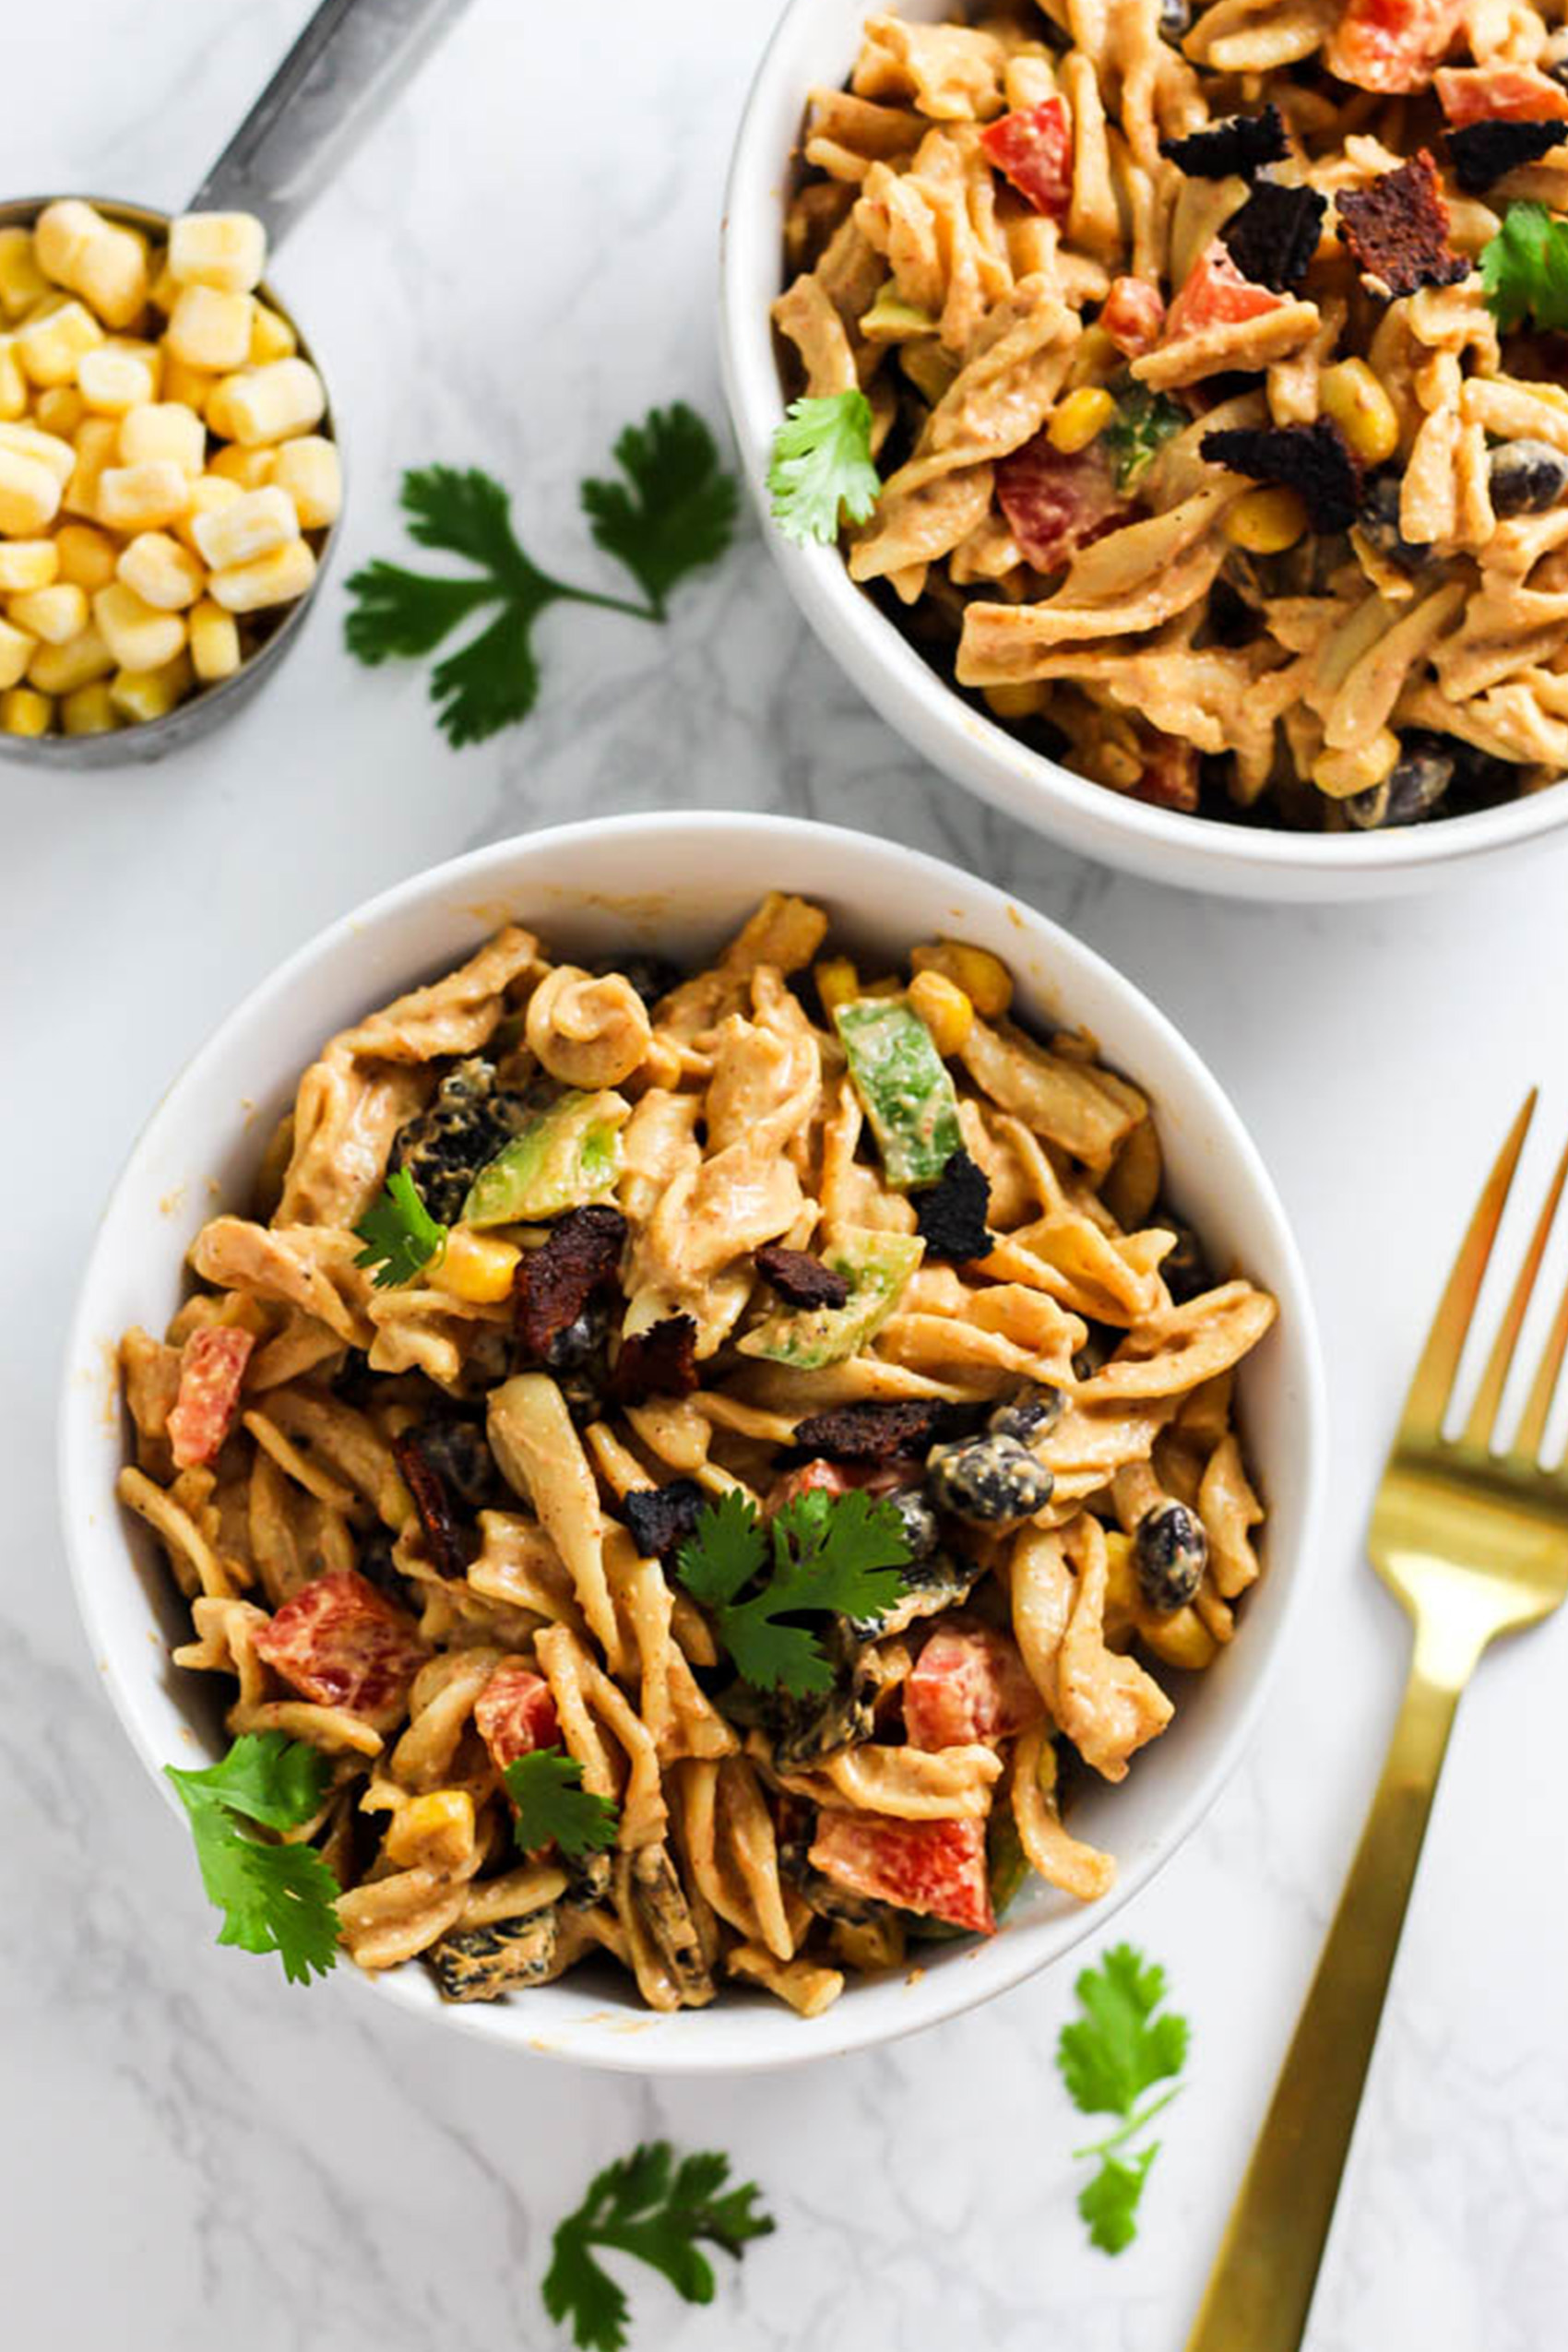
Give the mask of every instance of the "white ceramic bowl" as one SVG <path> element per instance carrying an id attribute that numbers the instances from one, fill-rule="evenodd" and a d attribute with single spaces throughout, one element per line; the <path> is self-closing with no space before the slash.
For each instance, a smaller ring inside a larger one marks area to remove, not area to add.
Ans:
<path id="1" fill-rule="evenodd" d="M 1380 834 L 1310 835 L 1194 817 L 1137 802 L 1088 781 L 1022 742 L 951 689 L 848 574 L 837 548 L 790 543 L 768 519 L 766 483 L 771 443 L 784 407 L 768 307 L 782 287 L 784 215 L 808 89 L 843 85 L 852 65 L 870 0 L 790 0 L 762 61 L 741 123 L 727 187 L 721 249 L 720 347 L 727 396 L 746 482 L 790 592 L 817 636 L 885 719 L 945 775 L 1077 852 L 1155 880 L 1215 893 L 1281 900 L 1376 898 L 1420 887 L 1568 824 L 1568 789 L 1555 788 L 1498 808 Z M 958 0 L 900 0 L 900 14 L 917 20 L 946 20 L 962 13 Z"/>
<path id="2" fill-rule="evenodd" d="M 1104 1922 L 1182 1842 L 1235 1764 L 1257 1716 L 1311 1554 L 1310 1527 L 1324 1416 L 1313 1315 L 1298 1255 L 1275 1191 L 1235 1111 L 1192 1050 L 1131 984 L 1055 926 L 963 873 L 890 843 L 806 823 L 742 814 L 672 814 L 584 824 L 505 842 L 415 877 L 345 918 L 301 950 L 230 1016 L 158 1105 L 112 1195 L 89 1261 L 68 1345 L 62 1404 L 62 1505 L 78 1603 L 109 1693 L 148 1771 L 221 1750 L 225 1681 L 172 1669 L 167 1653 L 189 1621 L 155 1545 L 113 1497 L 125 1439 L 110 1369 L 115 1337 L 132 1322 L 160 1330 L 182 1295 L 184 1253 L 203 1219 L 246 1192 L 264 1141 L 323 1039 L 407 986 L 451 967 L 508 916 L 538 928 L 555 949 L 587 959 L 628 943 L 699 962 L 731 933 L 766 887 L 800 892 L 827 906 L 837 935 L 883 964 L 938 931 L 989 945 L 1012 965 L 1026 1020 L 1087 1025 L 1110 1060 L 1148 1088 L 1157 1105 L 1173 1201 L 1197 1226 L 1218 1265 L 1241 1265 L 1279 1298 L 1278 1325 L 1244 1367 L 1240 1394 L 1246 1437 L 1269 1507 L 1265 1578 L 1248 1601 L 1236 1642 L 1182 1696 L 1174 1726 L 1120 1788 L 1085 1791 L 1074 1825 L 1120 1859 L 1116 1893 L 1087 1910 L 1043 1886 L 1014 1906 L 1000 1934 L 987 1943 L 928 1947 L 912 1976 L 852 1984 L 824 2019 L 806 2023 L 763 1996 L 732 1991 L 706 2011 L 652 2016 L 615 1971 L 583 1972 L 494 2005 L 444 2006 L 418 1962 L 378 1980 L 339 1970 L 387 2000 L 493 2043 L 624 2070 L 715 2072 L 784 2064 L 870 2045 L 966 2009 L 1055 1959 Z M 189 1934 L 212 1935 L 192 1861 L 188 1895 Z M 234 1955 L 235 1969 L 276 1966 Z"/>

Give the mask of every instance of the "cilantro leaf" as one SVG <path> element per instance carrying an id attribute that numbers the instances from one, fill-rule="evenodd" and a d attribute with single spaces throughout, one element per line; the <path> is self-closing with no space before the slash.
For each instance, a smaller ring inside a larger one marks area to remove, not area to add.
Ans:
<path id="1" fill-rule="evenodd" d="M 1056 2060 L 1070 2095 L 1080 2110 L 1130 2116 L 1141 2094 L 1158 2081 L 1179 2073 L 1185 2059 L 1189 2036 L 1187 2019 L 1172 2013 L 1153 2016 L 1165 1996 L 1165 1974 L 1159 1966 L 1145 1965 L 1134 1948 L 1123 1942 L 1105 1953 L 1100 1967 L 1083 1970 L 1075 1990 L 1085 2017 L 1062 2027 Z"/>
<path id="2" fill-rule="evenodd" d="M 289 1981 L 308 1983 L 315 1971 L 325 1975 L 335 1964 L 339 1938 L 338 1882 L 322 1856 L 309 1844 L 268 1844 L 242 1828 L 239 1815 L 278 1831 L 303 1826 L 319 1810 L 331 1774 L 327 1759 L 308 1745 L 275 1732 L 240 1737 L 219 1764 L 200 1771 L 164 1767 L 189 1817 L 205 1892 L 225 1917 L 218 1942 L 258 1954 L 279 1952 Z"/>
<path id="3" fill-rule="evenodd" d="M 678 1556 L 678 1574 L 689 1594 L 710 1611 L 718 1638 L 743 1680 L 758 1690 L 780 1689 L 796 1697 L 830 1689 L 833 1674 L 815 1630 L 780 1620 L 803 1614 L 874 1618 L 891 1608 L 906 1589 L 900 1572 L 910 1557 L 901 1518 L 891 1505 L 855 1490 L 835 1498 L 821 1491 L 798 1497 L 777 1514 L 765 1530 L 750 1500 L 732 1491 L 705 1510 Z"/>
<path id="4" fill-rule="evenodd" d="M 1568 221 L 1554 218 L 1542 204 L 1516 200 L 1509 204 L 1500 232 L 1480 250 L 1479 264 L 1485 301 L 1501 328 L 1507 332 L 1530 315 L 1538 328 L 1552 332 L 1568 332 Z"/>
<path id="5" fill-rule="evenodd" d="M 862 392 L 853 389 L 830 396 L 799 398 L 790 404 L 775 434 L 767 486 L 772 495 L 771 512 L 786 536 L 799 543 L 834 541 L 838 532 L 841 513 L 856 523 L 870 517 L 880 493 L 881 482 L 871 455 L 872 408 Z"/>
<path id="6" fill-rule="evenodd" d="M 527 556 L 515 533 L 508 493 L 483 470 L 436 465 L 404 473 L 400 496 L 410 535 L 418 544 L 463 558 L 478 569 L 469 576 L 432 576 L 376 559 L 350 576 L 344 640 L 350 653 L 366 666 L 430 655 L 467 619 L 488 607 L 499 607 L 486 625 L 434 667 L 430 683 L 440 726 L 455 748 L 484 740 L 532 711 L 541 683 L 531 632 L 541 612 L 559 601 L 596 605 L 647 621 L 663 621 L 669 591 L 683 576 L 718 559 L 732 536 L 737 501 L 735 479 L 722 469 L 712 434 L 695 411 L 678 402 L 625 429 L 613 450 L 627 481 L 588 479 L 580 491 L 596 541 L 632 572 L 647 601 L 636 602 L 574 586 L 545 574 Z"/>
<path id="7" fill-rule="evenodd" d="M 1137 2234 L 1134 2217 L 1148 2170 L 1159 2148 L 1157 2142 L 1130 2162 L 1110 2155 L 1103 2157 L 1099 2172 L 1086 2184 L 1077 2200 L 1078 2210 L 1088 2228 L 1090 2243 L 1111 2254 L 1121 2252 Z"/>
<path id="8" fill-rule="evenodd" d="M 677 2162 L 669 2142 L 645 2144 L 596 2174 L 579 2208 L 558 2225 L 552 2236 L 552 2258 L 540 2289 L 550 2317 L 571 2327 L 579 2352 L 621 2352 L 627 2340 L 628 2302 L 624 2293 L 593 2256 L 595 2245 L 630 2254 L 658 2270 L 687 2302 L 707 2304 L 715 2295 L 715 2273 L 696 2242 L 705 2239 L 738 2259 L 748 2240 L 772 2232 L 773 2219 L 754 2208 L 760 2192 L 754 2182 L 720 2193 L 730 2175 L 730 2159 L 718 2153 L 696 2154 Z"/>
<path id="9" fill-rule="evenodd" d="M 718 446 L 706 422 L 683 402 L 651 410 L 642 425 L 628 425 L 612 453 L 628 481 L 588 479 L 581 485 L 582 503 L 596 543 L 625 565 L 644 589 L 658 617 L 663 618 L 669 591 L 683 576 L 716 561 L 731 542 L 738 505 L 738 487 L 734 477 L 721 469 Z"/>
<path id="10" fill-rule="evenodd" d="M 1118 396 L 1116 413 L 1100 436 L 1113 458 L 1115 485 L 1120 492 L 1134 487 L 1148 470 L 1163 445 L 1190 422 L 1186 410 L 1163 393 L 1154 392 L 1131 378 Z"/>
<path id="11" fill-rule="evenodd" d="M 448 1229 L 431 1216 L 407 1169 L 399 1169 L 390 1175 L 383 1191 L 352 1230 L 366 1245 L 355 1257 L 356 1267 L 374 1268 L 373 1286 L 380 1289 L 409 1283 L 427 1265 L 445 1253 Z"/>
<path id="12" fill-rule="evenodd" d="M 517 1809 L 514 1830 L 517 1846 L 529 1852 L 553 1842 L 572 1859 L 579 1859 L 588 1849 L 607 1849 L 614 1845 L 620 1818 L 618 1806 L 612 1800 L 582 1789 L 582 1766 L 556 1745 L 520 1755 L 504 1768 L 502 1777 Z"/>

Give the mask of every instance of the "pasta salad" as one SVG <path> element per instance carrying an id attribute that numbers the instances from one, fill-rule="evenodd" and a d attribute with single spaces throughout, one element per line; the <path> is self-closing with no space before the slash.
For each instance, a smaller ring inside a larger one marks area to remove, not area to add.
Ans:
<path id="1" fill-rule="evenodd" d="M 989 1932 L 1031 1871 L 1084 1903 L 1110 1888 L 1115 1863 L 1068 1826 L 1074 1780 L 1118 1781 L 1236 1630 L 1262 1516 L 1231 1411 L 1234 1370 L 1274 1320 L 1271 1297 L 1206 1265 L 1198 1239 L 1168 1211 L 1151 1105 L 1077 1033 L 1037 1039 L 1009 1017 L 1013 982 L 996 956 L 953 940 L 916 946 L 908 974 L 864 972 L 828 946 L 820 908 L 771 896 L 708 968 L 683 974 L 637 954 L 594 971 L 554 960 L 520 925 L 327 1043 L 264 1156 L 249 1213 L 213 1216 L 189 1251 L 195 1286 L 161 1338 L 129 1330 L 120 1358 L 135 1445 L 119 1493 L 158 1536 L 193 1621 L 176 1664 L 221 1680 L 235 1755 L 208 1774 L 174 1776 L 199 1829 L 223 1801 L 297 1847 L 337 1900 L 326 1934 L 371 1972 L 422 1956 L 447 2000 L 494 1999 L 607 1954 L 658 2010 L 708 2002 L 725 1979 L 761 1987 L 815 2015 L 855 1971 L 894 1967 L 921 1937 Z M 263 1765 L 289 1775 L 277 1803 L 255 1797 Z"/>
<path id="2" fill-rule="evenodd" d="M 787 289 L 773 308 L 792 407 L 785 469 L 849 434 L 881 480 L 839 469 L 821 536 L 840 536 L 848 565 L 937 667 L 1026 739 L 1111 790 L 1174 810 L 1312 829 L 1381 828 L 1489 805 L 1556 781 L 1568 768 L 1568 26 L 1552 0 L 999 0 L 963 23 L 870 17 L 848 88 L 811 90 L 787 229 Z"/>

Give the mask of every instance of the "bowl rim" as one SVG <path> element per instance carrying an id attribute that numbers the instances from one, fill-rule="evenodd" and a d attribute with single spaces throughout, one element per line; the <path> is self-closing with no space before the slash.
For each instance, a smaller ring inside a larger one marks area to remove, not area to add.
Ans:
<path id="1" fill-rule="evenodd" d="M 747 488 L 766 542 L 794 600 L 822 643 L 887 721 L 945 772 L 1036 831 L 1059 831 L 1073 847 L 1172 885 L 1288 894 L 1292 884 L 1318 885 L 1317 896 L 1384 895 L 1402 878 L 1429 875 L 1550 833 L 1568 823 L 1568 778 L 1502 804 L 1422 826 L 1364 833 L 1314 834 L 1183 814 L 1111 792 L 1032 748 L 963 699 L 850 578 L 837 545 L 799 545 L 772 522 L 765 479 L 782 404 L 771 322 L 755 297 L 759 240 L 772 247 L 780 288 L 783 260 L 771 225 L 794 155 L 777 150 L 777 120 L 803 114 L 808 80 L 796 52 L 826 45 L 841 25 L 846 47 L 865 12 L 864 0 L 786 0 L 748 88 L 727 172 L 720 232 L 719 332 L 722 381 Z"/>
<path id="2" fill-rule="evenodd" d="M 1183 1847 L 1246 1753 L 1262 1717 L 1315 1560 L 1327 1426 L 1326 1392 L 1315 1310 L 1293 1229 L 1257 1146 L 1221 1083 L 1168 1016 L 1133 981 L 1051 918 L 996 885 L 928 852 L 815 820 L 735 810 L 631 813 L 516 834 L 403 878 L 322 927 L 244 993 L 168 1084 L 138 1131 L 107 1192 L 69 1322 L 56 1411 L 56 1485 L 72 1589 L 91 1658 L 133 1749 L 177 1817 L 181 1804 L 130 1693 L 134 1677 L 97 1604 L 110 1555 L 129 1559 L 124 1526 L 94 1527 L 104 1404 L 83 1371 L 101 1361 L 105 1316 L 96 1302 L 113 1259 L 110 1213 L 168 1124 L 302 976 L 344 945 L 375 937 L 435 898 L 494 907 L 482 886 L 535 846 L 566 850 L 651 836 L 692 838 L 698 857 L 705 842 L 826 844 L 840 861 L 869 850 L 949 888 L 956 883 L 1072 970 L 1063 1004 L 1067 1014 L 1081 974 L 1121 998 L 1178 1066 L 1185 1092 L 1213 1113 L 1225 1136 L 1224 1186 L 1248 1195 L 1267 1223 L 1277 1260 L 1271 1275 L 1301 1410 L 1294 1437 L 1301 1461 L 1300 1520 L 1282 1608 L 1245 1691 L 1156 1846 L 1123 1869 L 1107 1895 L 1058 1921 L 1061 1941 L 1039 1954 L 1028 1936 L 999 1937 L 968 1951 L 985 1967 L 930 1966 L 895 2020 L 858 2020 L 852 1985 L 826 2015 L 753 2057 L 613 2029 L 591 2037 L 568 2028 L 553 2040 L 529 2031 L 505 2004 L 427 2004 L 405 1984 L 406 1967 L 373 1977 L 349 1966 L 351 1983 L 429 2021 L 507 2047 L 612 2072 L 719 2076 L 782 2069 L 885 2044 L 975 2007 L 1052 1965 L 1106 1925 Z"/>

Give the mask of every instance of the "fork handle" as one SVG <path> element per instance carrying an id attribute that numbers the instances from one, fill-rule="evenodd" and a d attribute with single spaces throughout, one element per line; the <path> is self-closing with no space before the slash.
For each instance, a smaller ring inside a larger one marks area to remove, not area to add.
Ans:
<path id="1" fill-rule="evenodd" d="M 1348 1879 L 1207 2287 L 1186 2352 L 1294 2352 L 1301 2343 L 1438 1779 L 1459 1696 L 1474 1660 L 1430 1656 L 1420 1640 L 1382 1775 Z"/>

